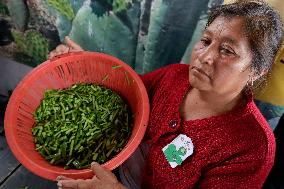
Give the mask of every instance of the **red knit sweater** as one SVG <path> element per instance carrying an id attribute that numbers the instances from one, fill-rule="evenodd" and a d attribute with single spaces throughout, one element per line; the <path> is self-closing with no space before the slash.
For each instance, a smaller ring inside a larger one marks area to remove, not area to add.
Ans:
<path id="1" fill-rule="evenodd" d="M 173 188 L 177 189 L 186 188 L 222 188 L 226 189 L 231 188 L 246 188 L 250 189 L 261 188 L 273 164 L 275 151 L 275 141 L 274 136 L 268 124 L 259 111 L 250 97 L 245 107 L 237 108 L 226 114 L 202 119 L 186 121 L 182 119 L 179 112 L 179 108 L 182 101 L 190 86 L 188 79 L 189 73 L 188 65 L 180 64 L 172 64 L 143 76 L 142 79 L 148 91 L 151 105 L 151 110 L 148 128 L 145 138 L 150 144 L 150 150 L 147 158 L 142 188 Z M 171 168 L 161 149 L 180 134 L 185 134 L 192 139 L 194 150 L 193 154 L 184 161 L 181 166 L 175 168 Z"/>

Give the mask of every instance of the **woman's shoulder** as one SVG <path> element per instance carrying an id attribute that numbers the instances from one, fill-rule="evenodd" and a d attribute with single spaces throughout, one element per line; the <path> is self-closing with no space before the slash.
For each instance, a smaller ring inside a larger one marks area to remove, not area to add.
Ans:
<path id="1" fill-rule="evenodd" d="M 240 148 L 240 151 L 245 152 L 252 155 L 252 156 L 257 155 L 258 158 L 269 162 L 273 162 L 274 158 L 275 150 L 276 147 L 275 142 L 275 138 L 272 130 L 267 122 L 260 112 L 257 108 L 253 101 L 247 104 L 247 106 L 243 114 L 237 119 L 232 123 L 227 132 L 228 141 L 230 141 L 230 145 Z"/>
<path id="2" fill-rule="evenodd" d="M 255 131 L 255 134 L 253 135 L 263 135 L 266 140 L 269 141 L 275 141 L 275 138 L 273 132 L 268 123 L 260 111 L 257 107 L 253 100 L 248 104 L 248 106 L 247 108 L 249 113 L 248 113 L 247 117 L 248 117 L 250 121 L 250 125 L 247 127 L 251 127 L 251 129 Z"/>
<path id="3" fill-rule="evenodd" d="M 230 118 L 233 124 L 233 127 L 235 127 L 239 128 L 242 132 L 238 133 L 240 134 L 248 136 L 255 136 L 255 137 L 259 136 L 266 138 L 266 140 L 271 141 L 269 140 L 274 140 L 274 137 L 273 132 L 268 123 L 254 102 L 253 97 L 252 95 L 247 95 L 247 102 L 245 106 L 238 108 L 227 116 L 230 117 Z M 234 130 L 234 128 L 230 129 Z M 246 133 L 250 133 L 249 135 Z"/>
<path id="4" fill-rule="evenodd" d="M 246 106 L 226 115 L 217 117 L 218 119 L 214 120 L 216 129 L 215 128 L 216 132 L 212 134 L 216 139 L 216 145 L 221 147 L 228 146 L 233 149 L 234 152 L 239 153 L 248 152 L 254 154 L 258 153 L 264 155 L 261 157 L 271 156 L 271 158 L 274 154 L 275 148 L 275 139 L 271 128 L 254 103 L 253 100 L 249 100 Z"/>

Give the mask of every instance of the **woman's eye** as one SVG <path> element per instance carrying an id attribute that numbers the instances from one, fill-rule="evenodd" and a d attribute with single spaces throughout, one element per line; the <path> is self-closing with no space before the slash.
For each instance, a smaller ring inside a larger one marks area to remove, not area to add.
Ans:
<path id="1" fill-rule="evenodd" d="M 220 52 L 223 54 L 229 55 L 234 54 L 235 54 L 235 53 L 227 48 L 221 47 Z"/>
<path id="2" fill-rule="evenodd" d="M 206 38 L 202 38 L 201 41 L 202 44 L 206 46 L 210 45 L 211 41 L 210 40 Z"/>

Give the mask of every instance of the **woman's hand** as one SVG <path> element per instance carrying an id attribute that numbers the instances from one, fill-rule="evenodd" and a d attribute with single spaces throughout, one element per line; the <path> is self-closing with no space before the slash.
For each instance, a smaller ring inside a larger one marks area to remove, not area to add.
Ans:
<path id="1" fill-rule="evenodd" d="M 92 163 L 91 165 L 91 169 L 92 169 L 95 175 L 92 179 L 88 179 L 84 180 L 80 179 L 76 180 L 62 176 L 57 177 L 58 184 L 57 182 L 58 188 L 59 189 L 125 189 L 127 188 L 120 183 L 119 183 L 117 179 L 114 174 L 110 171 L 104 168 L 97 163 Z"/>
<path id="2" fill-rule="evenodd" d="M 55 56 L 63 54 L 70 52 L 75 52 L 84 51 L 84 49 L 79 45 L 73 41 L 67 36 L 66 36 L 64 40 L 65 44 L 61 44 L 57 46 L 54 50 L 50 52 L 48 58 L 50 59 L 54 57 Z"/>

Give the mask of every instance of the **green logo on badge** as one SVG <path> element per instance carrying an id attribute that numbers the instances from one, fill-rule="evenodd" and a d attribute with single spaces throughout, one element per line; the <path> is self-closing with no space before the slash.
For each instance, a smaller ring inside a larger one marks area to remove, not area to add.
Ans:
<path id="1" fill-rule="evenodd" d="M 170 144 L 166 150 L 164 152 L 165 155 L 167 160 L 170 162 L 174 162 L 178 164 L 179 165 L 181 165 L 182 161 L 183 161 L 181 157 L 182 155 L 183 157 L 186 153 L 186 148 L 182 147 L 181 147 L 177 150 L 175 145 L 174 144 Z"/>

